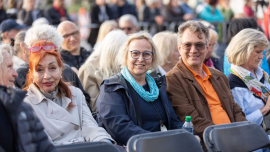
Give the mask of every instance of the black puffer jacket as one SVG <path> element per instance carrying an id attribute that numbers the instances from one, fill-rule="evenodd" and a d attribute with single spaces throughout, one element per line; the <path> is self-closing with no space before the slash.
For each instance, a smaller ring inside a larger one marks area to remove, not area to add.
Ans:
<path id="1" fill-rule="evenodd" d="M 49 152 L 56 151 L 54 145 L 49 141 L 47 136 L 41 123 L 38 118 L 34 114 L 32 109 L 27 103 L 23 102 L 24 96 L 25 98 L 26 92 L 24 91 L 16 90 L 12 88 L 8 88 L 3 86 L 0 86 L 0 101 L 4 108 L 11 123 L 14 136 L 14 139 L 16 144 L 14 145 L 17 152 L 23 152 L 21 151 L 30 152 Z M 0 144 L 0 148 L 1 150 L 1 146 Z"/>

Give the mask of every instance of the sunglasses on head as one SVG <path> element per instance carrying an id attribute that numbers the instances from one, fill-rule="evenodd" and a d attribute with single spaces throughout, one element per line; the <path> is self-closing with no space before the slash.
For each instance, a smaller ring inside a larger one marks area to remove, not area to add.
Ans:
<path id="1" fill-rule="evenodd" d="M 50 51 L 56 48 L 56 46 L 52 45 L 47 45 L 43 46 L 34 46 L 29 48 L 30 52 L 37 52 L 41 50 L 42 49 L 45 51 Z"/>

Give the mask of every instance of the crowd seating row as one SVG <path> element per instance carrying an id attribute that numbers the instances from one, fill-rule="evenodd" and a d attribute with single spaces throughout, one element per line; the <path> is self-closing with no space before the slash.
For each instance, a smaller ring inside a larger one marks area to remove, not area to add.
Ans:
<path id="1" fill-rule="evenodd" d="M 216 125 L 207 127 L 204 132 L 203 138 L 208 152 L 246 152 L 268 147 L 270 146 L 270 142 L 267 135 L 261 126 L 252 122 L 246 121 L 244 122 L 239 122 L 220 125 Z M 181 129 L 177 129 L 164 132 L 155 132 L 144 134 L 134 136 L 130 138 L 127 144 L 127 151 L 130 152 L 204 152 L 201 146 L 195 137 L 187 131 Z M 71 152 L 75 151 L 86 152 L 120 152 L 117 148 L 111 144 L 106 143 L 102 142 L 94 142 L 92 143 L 87 143 L 67 145 L 57 146 L 58 152 Z"/>

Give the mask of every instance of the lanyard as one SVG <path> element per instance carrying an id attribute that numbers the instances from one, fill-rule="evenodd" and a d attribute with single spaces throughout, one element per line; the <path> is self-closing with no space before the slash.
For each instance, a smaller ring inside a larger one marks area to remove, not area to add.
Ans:
<path id="1" fill-rule="evenodd" d="M 160 130 L 163 131 L 167 131 L 167 130 L 166 126 L 162 123 L 162 120 L 159 114 L 157 109 L 153 103 L 152 101 L 151 103 L 155 109 L 159 118 L 160 124 Z"/>

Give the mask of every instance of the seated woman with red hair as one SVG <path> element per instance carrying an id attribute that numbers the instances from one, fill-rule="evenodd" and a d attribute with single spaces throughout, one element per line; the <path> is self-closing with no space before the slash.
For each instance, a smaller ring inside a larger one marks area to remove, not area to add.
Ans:
<path id="1" fill-rule="evenodd" d="M 32 107 L 37 116 L 41 121 L 50 140 L 56 145 L 66 144 L 80 142 L 104 141 L 111 143 L 116 143 L 107 132 L 102 128 L 98 126 L 86 104 L 85 98 L 81 90 L 72 86 L 62 79 L 63 62 L 61 60 L 61 56 L 57 49 L 58 49 L 53 42 L 42 40 L 44 41 L 38 41 L 30 46 L 29 73 L 27 74 L 26 87 L 24 90 L 28 90 L 28 95 L 25 99 L 25 102 L 29 103 Z"/>

